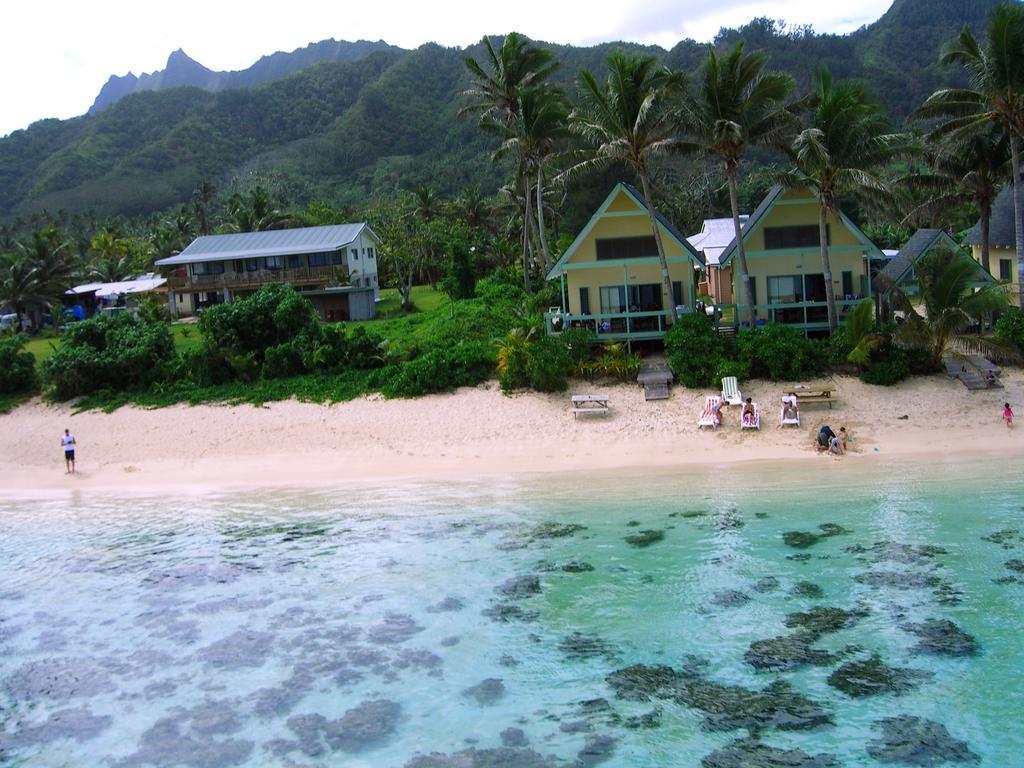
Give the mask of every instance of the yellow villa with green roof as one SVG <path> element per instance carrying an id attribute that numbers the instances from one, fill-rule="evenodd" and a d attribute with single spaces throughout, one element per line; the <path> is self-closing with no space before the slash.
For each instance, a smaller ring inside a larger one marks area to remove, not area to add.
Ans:
<path id="1" fill-rule="evenodd" d="M 819 239 L 819 198 L 813 189 L 788 189 L 773 187 L 743 225 L 742 234 L 749 272 L 753 279 L 756 323 L 776 322 L 795 327 L 809 335 L 827 334 L 828 328 L 826 294 Z M 833 286 L 840 323 L 849 310 L 863 299 L 872 297 L 871 260 L 884 258 L 881 251 L 846 214 L 840 211 L 838 215 L 828 214 L 827 233 Z M 747 322 L 746 298 L 735 269 L 737 250 L 734 239 L 720 256 L 721 269 L 732 266 L 733 293 L 737 304 L 719 308 L 726 319 L 736 317 L 738 322 Z"/>
<path id="2" fill-rule="evenodd" d="M 547 279 L 560 281 L 565 311 L 550 311 L 546 317 L 549 334 L 575 327 L 590 328 L 601 340 L 634 341 L 661 339 L 667 329 L 660 263 L 648 211 L 639 192 L 628 184 L 619 182 L 549 273 Z M 680 311 L 693 311 L 696 294 L 696 275 L 704 266 L 703 258 L 663 215 L 658 214 L 657 219 L 669 269 L 673 292 L 672 300 Z"/>

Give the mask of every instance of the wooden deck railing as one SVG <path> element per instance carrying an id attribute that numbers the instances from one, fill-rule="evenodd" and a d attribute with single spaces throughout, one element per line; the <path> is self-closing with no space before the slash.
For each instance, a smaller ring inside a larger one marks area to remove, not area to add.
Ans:
<path id="1" fill-rule="evenodd" d="M 334 279 L 338 273 L 336 268 L 332 266 L 272 270 L 266 269 L 237 272 L 229 269 L 219 274 L 193 275 L 172 275 L 167 278 L 170 290 L 214 290 L 224 288 L 238 289 L 255 288 L 270 283 L 304 284 L 326 282 Z"/>

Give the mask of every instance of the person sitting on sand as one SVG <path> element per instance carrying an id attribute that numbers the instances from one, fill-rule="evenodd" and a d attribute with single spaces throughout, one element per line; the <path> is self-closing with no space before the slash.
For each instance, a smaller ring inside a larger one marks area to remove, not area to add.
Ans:
<path id="1" fill-rule="evenodd" d="M 841 443 L 844 454 L 847 449 L 847 445 L 849 437 L 847 432 L 845 426 L 841 426 L 838 437 Z"/>
<path id="2" fill-rule="evenodd" d="M 829 441 L 828 449 L 830 453 L 837 456 L 842 456 L 845 452 L 845 447 L 841 438 L 837 435 L 834 435 Z"/>
<path id="3" fill-rule="evenodd" d="M 828 425 L 822 425 L 816 438 L 817 444 L 817 451 L 822 452 L 830 449 L 831 440 L 837 436 L 835 434 Z"/>

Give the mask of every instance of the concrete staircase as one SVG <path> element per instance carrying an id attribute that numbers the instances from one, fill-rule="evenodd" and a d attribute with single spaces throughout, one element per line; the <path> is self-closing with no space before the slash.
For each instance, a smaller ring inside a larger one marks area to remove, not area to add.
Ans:
<path id="1" fill-rule="evenodd" d="M 664 400 L 670 398 L 670 386 L 673 378 L 673 374 L 666 360 L 659 355 L 643 360 L 637 379 L 638 383 L 644 388 L 645 401 Z"/>

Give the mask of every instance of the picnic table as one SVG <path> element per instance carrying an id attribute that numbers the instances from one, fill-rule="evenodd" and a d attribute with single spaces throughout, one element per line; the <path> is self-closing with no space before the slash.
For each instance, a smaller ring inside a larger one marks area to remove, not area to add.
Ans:
<path id="1" fill-rule="evenodd" d="M 796 386 L 788 395 L 796 396 L 798 404 L 802 406 L 806 404 L 823 403 L 828 403 L 830 411 L 834 400 L 835 387 L 827 385 L 822 386 L 814 385 Z"/>
<path id="2" fill-rule="evenodd" d="M 571 411 L 575 418 L 581 414 L 604 414 L 608 412 L 609 408 L 609 396 L 602 394 L 585 394 L 581 395 L 573 395 L 571 399 L 572 405 Z"/>

